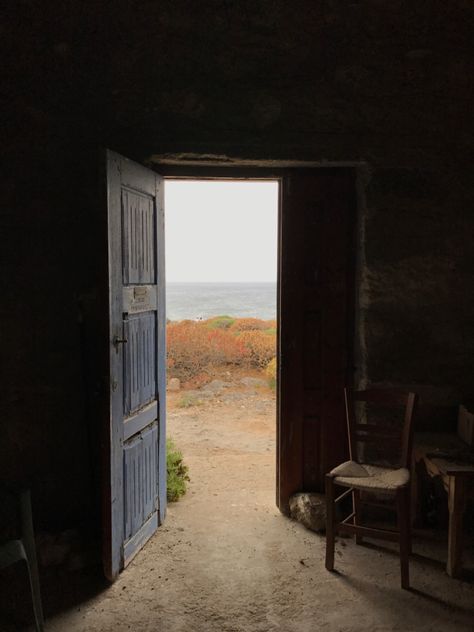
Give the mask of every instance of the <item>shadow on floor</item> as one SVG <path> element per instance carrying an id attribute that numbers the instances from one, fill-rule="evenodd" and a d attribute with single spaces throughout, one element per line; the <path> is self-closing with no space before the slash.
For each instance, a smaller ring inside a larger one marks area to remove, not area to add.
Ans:
<path id="1" fill-rule="evenodd" d="M 104 578 L 101 566 L 97 565 L 74 571 L 70 571 L 63 568 L 55 568 L 41 569 L 40 574 L 41 592 L 45 619 L 67 610 L 83 608 L 89 600 L 97 596 L 108 588 L 111 584 Z M 30 629 L 34 622 L 30 591 L 25 568 L 21 562 L 11 567 L 2 571 L 0 578 L 0 631 L 5 632 L 17 632 L 23 629 Z"/>
<path id="2" fill-rule="evenodd" d="M 445 558 L 447 545 L 442 532 L 432 532 L 423 534 L 418 538 L 413 540 L 413 550 L 410 556 L 410 560 L 429 566 L 440 571 L 440 573 L 446 573 L 446 562 Z M 457 578 L 467 583 L 474 583 L 473 551 L 467 548 L 464 552 L 464 566 L 461 577 Z M 380 551 L 398 558 L 399 556 L 397 545 L 392 548 L 388 543 L 382 544 L 364 540 L 361 546 Z"/>

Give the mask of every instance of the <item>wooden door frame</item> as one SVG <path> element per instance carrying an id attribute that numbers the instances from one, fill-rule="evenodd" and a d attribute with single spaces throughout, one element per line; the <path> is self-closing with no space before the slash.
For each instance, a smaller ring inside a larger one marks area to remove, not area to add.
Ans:
<path id="1" fill-rule="evenodd" d="M 280 482 L 281 460 L 280 445 L 285 455 L 291 454 L 287 429 L 282 428 L 280 386 L 281 382 L 280 378 L 282 349 L 280 323 L 281 299 L 281 274 L 282 254 L 281 247 L 283 214 L 282 182 L 284 178 L 307 171 L 314 174 L 314 170 L 333 169 L 344 169 L 353 173 L 354 187 L 354 211 L 353 226 L 354 268 L 353 285 L 349 290 L 352 295 L 352 302 L 346 334 L 348 355 L 348 364 L 354 366 L 361 344 L 357 339 L 358 319 L 356 307 L 358 300 L 358 283 L 360 263 L 356 258 L 357 244 L 357 236 L 360 232 L 358 211 L 361 201 L 361 183 L 365 178 L 367 166 L 364 162 L 326 163 L 298 161 L 241 161 L 237 164 L 219 163 L 214 161 L 200 160 L 187 161 L 163 159 L 148 165 L 151 169 L 155 170 L 167 180 L 201 180 L 264 181 L 275 180 L 279 182 L 278 214 L 278 243 L 277 256 L 278 260 L 277 293 L 277 359 L 276 422 L 276 503 L 282 513 L 289 515 L 288 496 L 289 490 L 283 489 Z"/>

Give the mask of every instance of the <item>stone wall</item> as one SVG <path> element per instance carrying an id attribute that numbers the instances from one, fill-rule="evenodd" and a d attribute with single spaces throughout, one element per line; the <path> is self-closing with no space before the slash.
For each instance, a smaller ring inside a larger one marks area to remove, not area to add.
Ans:
<path id="1" fill-rule="evenodd" d="M 145 163 L 167 155 L 231 156 L 236 158 L 362 162 L 366 165 L 360 208 L 360 259 L 362 263 L 358 319 L 361 375 L 371 382 L 414 385 L 437 409 L 436 423 L 451 413 L 456 402 L 473 398 L 474 340 L 473 258 L 472 99 L 474 8 L 468 0 L 408 2 L 404 0 L 319 1 L 253 0 L 164 0 L 151 2 L 84 5 L 78 2 L 22 3 L 5 15 L 2 28 L 4 85 L 8 99 L 3 118 L 2 151 L 9 161 L 4 176 L 1 216 L 2 252 L 2 379 L 0 477 L 32 479 L 39 522 L 60 528 L 90 518 L 96 481 L 94 449 L 99 443 L 94 397 L 100 398 L 101 377 L 83 368 L 97 365 L 92 338 L 99 330 L 97 316 L 103 303 L 104 218 L 98 179 L 99 147 L 109 147 Z"/>

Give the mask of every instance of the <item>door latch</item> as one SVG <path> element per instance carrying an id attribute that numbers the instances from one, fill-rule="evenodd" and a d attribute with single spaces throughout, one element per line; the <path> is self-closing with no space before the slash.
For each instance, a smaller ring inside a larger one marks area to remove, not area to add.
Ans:
<path id="1" fill-rule="evenodd" d="M 113 341 L 113 345 L 118 353 L 119 345 L 124 344 L 125 344 L 129 341 L 128 340 L 127 338 L 119 338 L 118 336 L 114 336 Z"/>

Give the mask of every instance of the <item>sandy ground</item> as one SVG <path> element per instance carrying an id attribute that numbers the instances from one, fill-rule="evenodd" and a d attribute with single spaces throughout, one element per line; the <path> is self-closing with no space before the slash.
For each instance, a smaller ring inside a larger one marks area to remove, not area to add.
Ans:
<path id="1" fill-rule="evenodd" d="M 183 397 L 183 392 L 170 394 L 169 432 L 183 452 L 190 469 L 191 480 L 188 493 L 182 500 L 169 506 L 166 522 L 122 574 L 114 585 L 103 588 L 89 599 L 49 619 L 46 626 L 47 632 L 117 632 L 123 630 L 185 632 L 356 631 L 474 631 L 474 584 L 447 578 L 440 561 L 445 553 L 445 545 L 415 544 L 415 556 L 411 564 L 412 592 L 400 590 L 398 557 L 381 549 L 355 545 L 349 538 L 337 544 L 337 575 L 324 570 L 325 539 L 282 516 L 275 507 L 275 403 L 273 393 L 265 387 L 241 384 L 237 389 L 217 386 L 198 403 L 187 408 L 176 407 Z"/>

